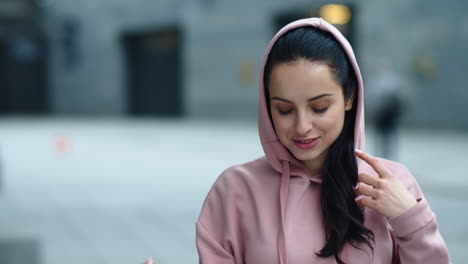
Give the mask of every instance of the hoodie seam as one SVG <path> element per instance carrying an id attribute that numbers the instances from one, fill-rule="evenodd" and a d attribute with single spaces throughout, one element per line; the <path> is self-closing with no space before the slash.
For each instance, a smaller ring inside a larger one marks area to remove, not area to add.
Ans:
<path id="1" fill-rule="evenodd" d="M 234 258 L 234 255 L 225 248 L 224 247 L 221 242 L 216 239 L 210 232 L 206 226 L 200 221 L 202 220 L 198 220 L 197 222 L 206 234 L 207 234 L 208 238 L 215 242 L 224 252 L 228 254 L 232 257 Z"/>
<path id="2" fill-rule="evenodd" d="M 266 143 L 279 142 L 279 139 L 273 139 L 271 140 L 266 140 L 262 141 L 262 143 Z"/>

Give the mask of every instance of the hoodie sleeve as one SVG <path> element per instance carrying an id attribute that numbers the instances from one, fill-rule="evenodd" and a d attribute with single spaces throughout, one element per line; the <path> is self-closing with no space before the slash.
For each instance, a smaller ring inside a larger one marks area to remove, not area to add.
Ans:
<path id="1" fill-rule="evenodd" d="M 234 182 L 236 177 L 230 173 L 226 171 L 219 176 L 206 198 L 201 211 L 200 216 L 196 224 L 196 243 L 199 256 L 199 263 L 204 264 L 239 264 L 240 258 L 235 256 L 240 255 L 237 237 L 239 233 L 236 229 L 239 222 L 239 209 L 238 204 L 239 196 L 237 193 Z"/>
<path id="2" fill-rule="evenodd" d="M 418 200 L 417 204 L 402 214 L 388 220 L 393 230 L 396 240 L 400 262 L 403 264 L 423 263 L 428 264 L 444 264 L 449 263 L 448 251 L 445 243 L 441 235 L 438 230 L 435 214 L 430 208 L 428 203 L 415 179 L 408 170 L 404 166 L 404 170 L 401 174 L 404 178 L 397 177 L 408 189 L 415 197 Z"/>

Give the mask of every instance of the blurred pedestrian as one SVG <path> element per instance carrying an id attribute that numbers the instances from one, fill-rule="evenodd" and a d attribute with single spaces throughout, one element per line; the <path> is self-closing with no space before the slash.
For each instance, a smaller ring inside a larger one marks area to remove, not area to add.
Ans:
<path id="1" fill-rule="evenodd" d="M 389 159 L 397 159 L 398 145 L 398 129 L 401 118 L 405 109 L 404 93 L 406 88 L 402 79 L 396 74 L 391 65 L 390 61 L 386 60 L 380 62 L 377 72 L 369 82 L 366 92 L 366 105 L 367 113 L 370 113 L 370 118 L 374 125 L 376 133 L 375 154 L 381 157 Z"/>
<path id="2" fill-rule="evenodd" d="M 266 51 L 261 70 L 258 121 L 261 143 L 265 152 L 265 157 L 226 169 L 215 182 L 204 203 L 196 226 L 197 230 L 196 241 L 201 264 L 318 263 L 402 263 L 449 264 L 446 245 L 438 230 L 436 219 L 415 179 L 405 166 L 396 162 L 372 157 L 364 152 L 363 86 L 360 72 L 351 47 L 347 41 L 335 27 L 321 19 L 312 18 L 297 21 L 285 26 L 272 40 Z"/>

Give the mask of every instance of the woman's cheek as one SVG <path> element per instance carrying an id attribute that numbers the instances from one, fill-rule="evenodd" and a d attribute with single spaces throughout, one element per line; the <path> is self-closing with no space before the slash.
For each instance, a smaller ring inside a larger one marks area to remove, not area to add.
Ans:
<path id="1" fill-rule="evenodd" d="M 283 116 L 277 116 L 276 118 L 275 127 L 279 138 L 285 139 L 288 138 L 289 129 L 291 128 L 291 119 Z"/>
<path id="2" fill-rule="evenodd" d="M 344 113 L 330 113 L 332 114 L 323 119 L 319 126 L 322 131 L 325 131 L 325 133 L 334 134 L 332 135 L 338 137 L 339 133 L 340 134 L 344 124 Z"/>

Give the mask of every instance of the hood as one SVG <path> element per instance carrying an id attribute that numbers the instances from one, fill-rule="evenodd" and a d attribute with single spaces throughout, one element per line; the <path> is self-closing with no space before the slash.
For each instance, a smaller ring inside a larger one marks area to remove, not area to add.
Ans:
<path id="1" fill-rule="evenodd" d="M 352 47 L 342 34 L 332 25 L 320 18 L 308 18 L 295 21 L 282 28 L 274 37 L 270 42 L 266 49 L 262 62 L 259 79 L 258 127 L 261 143 L 267 159 L 273 168 L 281 173 L 280 202 L 280 211 L 281 215 L 278 239 L 278 250 L 280 263 L 284 264 L 287 263 L 285 238 L 285 229 L 284 222 L 289 186 L 289 179 L 291 175 L 308 176 L 312 182 L 321 183 L 321 179 L 316 175 L 310 175 L 304 164 L 293 156 L 282 144 L 279 140 L 272 125 L 268 112 L 264 89 L 264 77 L 265 65 L 270 52 L 275 42 L 285 33 L 293 29 L 301 27 L 314 27 L 331 33 L 343 47 L 351 63 L 355 73 L 358 84 L 357 101 L 355 132 L 355 147 L 360 150 L 364 150 L 365 140 L 364 130 L 363 87 L 362 78 L 360 72 Z"/>
<path id="2" fill-rule="evenodd" d="M 356 75 L 358 84 L 356 119 L 355 128 L 355 147 L 360 150 L 364 150 L 365 145 L 363 99 L 363 85 L 361 75 L 352 47 L 342 34 L 333 26 L 321 18 L 308 18 L 295 21 L 285 26 L 276 34 L 267 47 L 262 60 L 259 81 L 258 124 L 259 134 L 262 146 L 266 156 L 272 167 L 281 173 L 282 169 L 282 161 L 286 160 L 292 165 L 291 169 L 292 174 L 296 174 L 301 175 L 305 172 L 305 168 L 302 162 L 296 159 L 281 143 L 278 138 L 272 125 L 268 112 L 264 89 L 264 75 L 265 65 L 269 54 L 274 44 L 280 36 L 293 29 L 301 27 L 315 27 L 321 30 L 330 32 L 338 41 L 343 47 L 351 63 Z"/>

